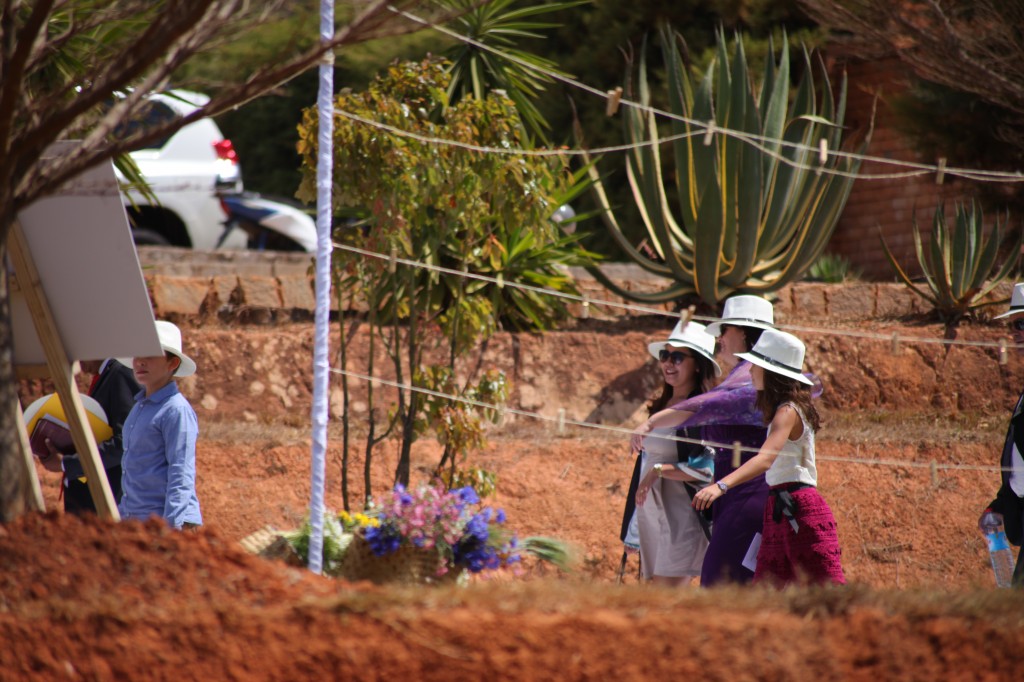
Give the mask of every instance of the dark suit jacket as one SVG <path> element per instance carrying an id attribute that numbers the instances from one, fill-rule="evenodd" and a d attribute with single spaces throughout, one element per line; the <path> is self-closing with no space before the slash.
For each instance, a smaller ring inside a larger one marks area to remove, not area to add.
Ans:
<path id="1" fill-rule="evenodd" d="M 110 470 L 120 466 L 123 450 L 122 429 L 125 421 L 135 402 L 135 396 L 142 388 L 135 379 L 132 369 L 111 358 L 104 368 L 90 395 L 103 407 L 113 432 L 113 438 L 97 445 L 105 469 Z M 73 480 L 85 475 L 79 457 L 64 457 L 64 468 L 68 479 Z"/>

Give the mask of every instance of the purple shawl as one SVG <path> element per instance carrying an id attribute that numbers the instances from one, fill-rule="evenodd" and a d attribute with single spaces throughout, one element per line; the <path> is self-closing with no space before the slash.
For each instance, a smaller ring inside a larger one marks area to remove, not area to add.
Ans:
<path id="1" fill-rule="evenodd" d="M 671 409 L 695 413 L 681 426 L 703 426 L 720 424 L 765 427 L 762 413 L 755 407 L 757 395 L 750 376 L 750 363 L 742 359 L 733 369 L 723 382 L 710 391 L 687 399 L 670 406 Z M 812 396 L 816 399 L 821 395 L 823 388 L 819 379 L 811 373 L 804 374 L 813 381 Z"/>

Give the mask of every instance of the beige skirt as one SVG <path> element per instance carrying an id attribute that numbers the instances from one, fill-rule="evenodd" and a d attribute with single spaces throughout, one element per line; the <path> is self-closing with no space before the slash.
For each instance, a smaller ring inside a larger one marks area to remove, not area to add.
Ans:
<path id="1" fill-rule="evenodd" d="M 637 514 L 642 573 L 645 579 L 656 576 L 677 578 L 699 576 L 708 543 L 683 482 L 663 478 L 655 481 L 644 505 L 637 508 Z M 674 466 L 677 461 L 675 442 L 655 437 L 663 430 L 656 429 L 645 440 L 646 455 L 640 477 L 646 476 L 656 462 Z"/>

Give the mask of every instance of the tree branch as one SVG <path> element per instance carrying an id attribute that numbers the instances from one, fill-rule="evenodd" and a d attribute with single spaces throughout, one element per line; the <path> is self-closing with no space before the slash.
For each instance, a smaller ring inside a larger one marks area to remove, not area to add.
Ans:
<path id="1" fill-rule="evenodd" d="M 129 91 L 104 115 L 74 152 L 59 159 L 40 159 L 42 152 L 71 128 L 73 124 L 106 102 L 101 94 L 120 90 L 113 74 L 102 76 L 105 80 L 96 82 L 62 114 L 45 118 L 21 133 L 12 157 L 16 167 L 13 177 L 20 178 L 13 197 L 17 210 L 53 191 L 88 168 L 168 135 L 197 120 L 218 114 L 243 104 L 287 81 L 320 62 L 327 51 L 380 36 L 394 22 L 399 23 L 391 7 L 416 5 L 416 0 L 375 0 L 348 25 L 337 31 L 329 42 L 312 48 L 281 64 L 259 70 L 242 83 L 224 90 L 191 114 L 164 125 L 157 126 L 120 140 L 110 140 L 113 130 L 143 107 L 146 94 L 153 91 L 168 78 L 173 69 L 194 54 L 215 31 L 211 28 L 179 37 L 180 46 L 150 71 L 136 89 Z M 223 15 L 209 22 L 225 26 Z M 410 30 L 398 25 L 395 31 Z M 215 2 L 208 2 L 210 6 L 220 6 Z"/>

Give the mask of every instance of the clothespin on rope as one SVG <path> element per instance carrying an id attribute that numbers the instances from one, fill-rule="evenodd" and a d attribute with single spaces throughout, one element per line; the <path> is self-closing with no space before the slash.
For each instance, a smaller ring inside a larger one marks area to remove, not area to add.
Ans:
<path id="1" fill-rule="evenodd" d="M 930 463 L 930 468 L 931 482 L 932 486 L 937 488 L 939 486 L 939 482 L 937 462 L 933 459 Z"/>
<path id="2" fill-rule="evenodd" d="M 741 463 L 741 445 L 740 441 L 734 441 L 733 446 L 732 467 L 735 469 L 740 467 Z"/>
<path id="3" fill-rule="evenodd" d="M 941 185 L 943 184 L 946 165 L 947 163 L 947 157 L 940 157 L 937 162 L 937 168 L 935 181 L 936 185 Z"/>
<path id="4" fill-rule="evenodd" d="M 895 355 L 899 353 L 899 337 L 897 332 L 893 332 L 891 343 L 891 352 Z"/>
<path id="5" fill-rule="evenodd" d="M 692 320 L 695 313 L 695 305 L 691 305 L 685 309 L 680 311 L 680 328 L 685 329 L 688 324 Z"/>
<path id="6" fill-rule="evenodd" d="M 606 116 L 610 117 L 616 114 L 619 108 L 623 90 L 620 85 L 615 88 L 607 91 Z"/>
<path id="7" fill-rule="evenodd" d="M 397 268 L 397 247 L 391 246 L 390 253 L 388 263 L 388 269 L 389 273 L 394 274 Z"/>
<path id="8" fill-rule="evenodd" d="M 563 147 L 559 147 L 557 157 L 561 163 L 563 168 L 570 168 L 570 161 L 569 157 L 566 153 L 566 147 L 562 146 Z"/>
<path id="9" fill-rule="evenodd" d="M 816 170 L 816 175 L 820 176 L 824 167 L 828 160 L 828 141 L 824 138 L 819 139 L 819 147 L 818 158 L 819 164 Z"/>
<path id="10" fill-rule="evenodd" d="M 706 127 L 706 131 L 704 137 L 704 145 L 709 146 L 712 142 L 716 129 L 716 122 L 712 119 L 707 122 Z"/>
<path id="11" fill-rule="evenodd" d="M 501 272 L 499 272 L 496 276 L 496 284 L 499 289 L 503 289 L 504 285 L 504 281 L 503 276 Z"/>
<path id="12" fill-rule="evenodd" d="M 581 310 L 580 315 L 581 319 L 589 319 L 590 313 L 590 301 L 584 298 L 581 304 Z"/>
<path id="13" fill-rule="evenodd" d="M 1008 343 L 1006 338 L 1002 338 L 999 343 L 998 360 L 999 365 L 1006 365 L 1008 362 Z"/>
<path id="14" fill-rule="evenodd" d="M 557 433 L 561 435 L 565 433 L 565 426 L 566 412 L 565 408 L 559 408 L 557 415 Z"/>

